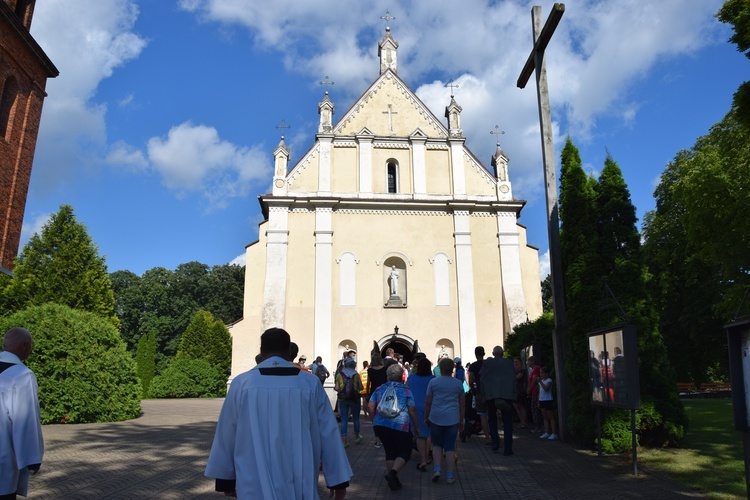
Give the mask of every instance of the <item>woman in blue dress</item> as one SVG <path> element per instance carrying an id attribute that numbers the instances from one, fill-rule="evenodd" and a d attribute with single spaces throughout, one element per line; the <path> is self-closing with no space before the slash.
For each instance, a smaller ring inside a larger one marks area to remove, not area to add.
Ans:
<path id="1" fill-rule="evenodd" d="M 430 434 L 430 430 L 425 421 L 424 414 L 427 387 L 430 381 L 435 378 L 431 369 L 432 363 L 428 359 L 424 358 L 418 361 L 416 371 L 408 377 L 407 384 L 413 395 L 418 415 L 419 428 L 416 439 L 420 460 L 416 467 L 422 472 L 426 472 L 428 463 L 428 452 L 427 439 Z"/>

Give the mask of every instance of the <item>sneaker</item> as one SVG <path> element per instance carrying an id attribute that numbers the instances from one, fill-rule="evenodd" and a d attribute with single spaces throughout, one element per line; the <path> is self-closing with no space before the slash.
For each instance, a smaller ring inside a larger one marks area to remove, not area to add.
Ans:
<path id="1" fill-rule="evenodd" d="M 363 436 L 359 435 L 358 435 L 355 440 L 355 445 L 358 445 L 362 443 L 363 441 Z"/>
<path id="2" fill-rule="evenodd" d="M 546 439 L 550 436 L 547 432 L 543 433 L 540 437 L 540 439 Z"/>
<path id="3" fill-rule="evenodd" d="M 557 440 L 558 438 L 557 434 L 553 433 L 548 438 L 548 440 Z"/>
<path id="4" fill-rule="evenodd" d="M 378 441 L 377 440 L 374 444 L 375 448 L 381 448 L 382 444 Z"/>
<path id="5" fill-rule="evenodd" d="M 455 478 L 453 477 L 450 477 L 446 478 L 446 483 L 449 484 L 454 484 L 455 482 Z"/>
<path id="6" fill-rule="evenodd" d="M 538 429 L 535 428 L 530 431 L 532 433 L 537 433 L 542 432 L 540 431 L 542 430 Z"/>
<path id="7" fill-rule="evenodd" d="M 350 442 L 345 442 L 343 445 L 344 448 L 348 448 L 350 444 L 348 443 Z"/>
<path id="8" fill-rule="evenodd" d="M 435 471 L 432 478 L 432 482 L 437 483 L 439 480 L 441 475 L 441 471 Z"/>
<path id="9" fill-rule="evenodd" d="M 388 484 L 388 487 L 393 491 L 398 490 L 401 486 L 396 474 L 395 471 L 391 471 L 383 475 Z"/>

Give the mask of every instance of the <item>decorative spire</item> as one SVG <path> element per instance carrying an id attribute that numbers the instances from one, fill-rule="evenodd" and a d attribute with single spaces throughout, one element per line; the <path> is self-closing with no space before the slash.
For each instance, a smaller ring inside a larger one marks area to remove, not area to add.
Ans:
<path id="1" fill-rule="evenodd" d="M 281 124 L 275 126 L 276 128 L 281 130 L 282 134 L 278 145 L 273 153 L 275 161 L 274 170 L 274 174 L 273 195 L 282 195 L 286 194 L 287 187 L 286 180 L 286 175 L 290 156 L 290 152 L 284 142 L 284 130 L 292 127 L 286 124 L 285 120 L 282 120 Z"/>
<path id="2" fill-rule="evenodd" d="M 492 158 L 491 164 L 494 169 L 496 179 L 504 185 L 499 186 L 501 200 L 504 197 L 513 196 L 510 192 L 510 182 L 508 176 L 508 168 L 509 158 L 505 155 L 500 146 L 500 135 L 504 135 L 506 131 L 500 130 L 499 126 L 495 124 L 494 131 L 490 131 L 490 134 L 497 136 L 496 143 L 496 151 Z"/>
<path id="3" fill-rule="evenodd" d="M 499 125 L 495 125 L 495 130 L 490 132 L 491 135 L 495 135 L 497 136 L 496 145 L 498 151 L 503 152 L 500 148 L 500 135 L 504 135 L 506 131 L 503 131 L 499 130 Z"/>
<path id="4" fill-rule="evenodd" d="M 283 118 L 281 124 L 275 126 L 276 129 L 280 129 L 281 133 L 280 144 L 283 144 L 284 140 L 284 129 L 292 128 L 290 127 L 292 126 L 286 124 L 285 120 Z"/>
<path id="5" fill-rule="evenodd" d="M 320 118 L 318 133 L 331 133 L 332 129 L 332 117 L 335 111 L 335 107 L 328 94 L 327 89 L 323 99 L 318 105 L 318 111 Z M 334 85 L 334 82 L 329 80 L 329 76 L 325 76 L 325 79 L 319 82 L 320 85 L 328 86 L 329 85 Z"/>
<path id="6" fill-rule="evenodd" d="M 335 84 L 335 82 L 331 81 L 329 81 L 329 76 L 326 75 L 324 79 L 319 82 L 320 85 L 326 86 L 331 85 L 331 86 Z M 328 95 L 328 91 L 326 87 L 325 94 Z"/>
<path id="7" fill-rule="evenodd" d="M 380 18 L 386 21 L 386 32 L 390 32 L 390 27 L 389 25 L 390 21 L 397 19 L 395 17 L 390 15 L 389 11 L 387 9 L 385 16 L 381 16 Z"/>
<path id="8" fill-rule="evenodd" d="M 389 69 L 395 73 L 397 73 L 397 54 L 398 44 L 391 35 L 389 22 L 396 19 L 396 17 L 390 15 L 389 11 L 386 11 L 386 15 L 380 18 L 386 21 L 385 35 L 378 45 L 378 55 L 380 59 L 380 74 L 382 74 Z"/>
<path id="9" fill-rule="evenodd" d="M 459 86 L 460 85 L 452 83 L 455 81 L 452 78 L 448 83 L 443 86 L 446 88 L 451 88 L 451 99 L 454 99 L 454 90 L 455 88 L 459 88 Z"/>
<path id="10" fill-rule="evenodd" d="M 452 79 L 443 87 L 451 89 L 451 100 L 449 104 L 445 109 L 445 116 L 448 120 L 448 126 L 450 137 L 455 138 L 463 138 L 463 134 L 460 123 L 460 113 L 462 112 L 462 108 L 456 101 L 454 97 L 454 89 L 459 87 L 459 85 L 454 83 Z"/>

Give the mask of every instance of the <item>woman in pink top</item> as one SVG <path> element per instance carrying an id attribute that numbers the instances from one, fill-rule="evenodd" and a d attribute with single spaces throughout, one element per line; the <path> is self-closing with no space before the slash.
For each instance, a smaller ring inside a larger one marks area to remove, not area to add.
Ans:
<path id="1" fill-rule="evenodd" d="M 539 383 L 541 379 L 540 376 L 540 367 L 536 364 L 534 356 L 530 356 L 527 361 L 528 368 L 530 372 L 528 380 L 527 393 L 531 402 L 531 410 L 534 427 L 531 432 L 536 433 L 541 432 L 543 423 L 541 412 L 539 408 Z"/>

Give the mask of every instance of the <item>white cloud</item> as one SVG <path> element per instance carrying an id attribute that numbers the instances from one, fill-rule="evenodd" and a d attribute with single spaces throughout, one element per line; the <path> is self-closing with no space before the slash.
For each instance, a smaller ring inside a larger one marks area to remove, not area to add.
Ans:
<path id="1" fill-rule="evenodd" d="M 222 208 L 229 198 L 245 196 L 254 181 L 268 177 L 271 167 L 266 151 L 257 148 L 238 147 L 226 141 L 221 140 L 215 128 L 202 125 L 196 125 L 186 122 L 172 128 L 165 137 L 153 137 L 148 142 L 148 156 L 153 168 L 161 175 L 163 183 L 170 189 L 182 195 L 193 192 L 201 192 L 209 201 L 212 208 Z"/>
<path id="2" fill-rule="evenodd" d="M 246 264 L 246 253 L 243 252 L 243 253 L 239 255 L 233 259 L 229 262 L 230 265 L 234 265 L 245 266 Z"/>
<path id="3" fill-rule="evenodd" d="M 550 253 L 547 249 L 539 258 L 539 273 L 540 281 L 544 281 L 549 274 L 551 269 L 550 262 Z"/>
<path id="4" fill-rule="evenodd" d="M 531 198 L 541 195 L 541 151 L 534 77 L 523 91 L 515 83 L 532 47 L 531 5 L 542 3 L 545 20 L 550 11 L 552 1 L 499 2 L 438 0 L 393 5 L 383 0 L 368 2 L 349 2 L 345 8 L 333 0 L 304 1 L 284 0 L 263 4 L 253 0 L 181 0 L 180 6 L 203 20 L 248 29 L 258 47 L 280 52 L 287 68 L 318 79 L 327 74 L 336 82 L 337 98 L 355 98 L 376 75 L 377 41 L 385 29 L 381 17 L 388 7 L 396 18 L 391 24 L 393 37 L 399 42 L 399 75 L 412 85 L 428 76 L 433 83 L 419 85 L 417 93 L 439 117 L 451 94 L 442 85 L 452 77 L 460 85 L 455 98 L 463 108 L 462 123 L 469 147 L 488 165 L 496 141 L 489 134 L 496 124 L 507 132 L 502 138 L 503 149 L 510 159 L 515 192 Z M 561 147 L 563 134 L 571 133 L 575 140 L 590 140 L 598 118 L 611 115 L 625 120 L 628 126 L 637 126 L 638 108 L 647 103 L 634 102 L 629 89 L 655 66 L 676 55 L 688 54 L 717 40 L 718 24 L 713 15 L 721 5 L 721 0 L 696 3 L 687 8 L 682 0 L 606 2 L 588 0 L 569 4 L 547 51 L 547 67 L 554 124 L 554 143 Z"/>
<path id="5" fill-rule="evenodd" d="M 134 170 L 140 170 L 148 166 L 148 162 L 145 157 L 142 151 L 121 141 L 118 141 L 112 145 L 105 159 L 105 162 L 112 165 L 128 167 Z"/>
<path id="6" fill-rule="evenodd" d="M 44 213 L 35 216 L 31 223 L 24 223 L 22 226 L 21 238 L 20 239 L 21 242 L 20 247 L 24 246 L 27 241 L 35 234 L 40 234 L 45 225 L 51 220 L 52 213 Z"/>
<path id="7" fill-rule="evenodd" d="M 45 0 L 43 8 L 36 6 L 31 33 L 61 73 L 58 77 L 47 82 L 47 91 L 50 97 L 46 99 L 40 128 L 32 188 L 48 191 L 70 176 L 75 167 L 99 155 L 106 141 L 106 106 L 95 102 L 95 93 L 101 81 L 112 75 L 115 69 L 139 55 L 147 43 L 131 31 L 138 15 L 138 6 L 133 0 L 76 0 L 74 9 L 67 0 Z"/>

